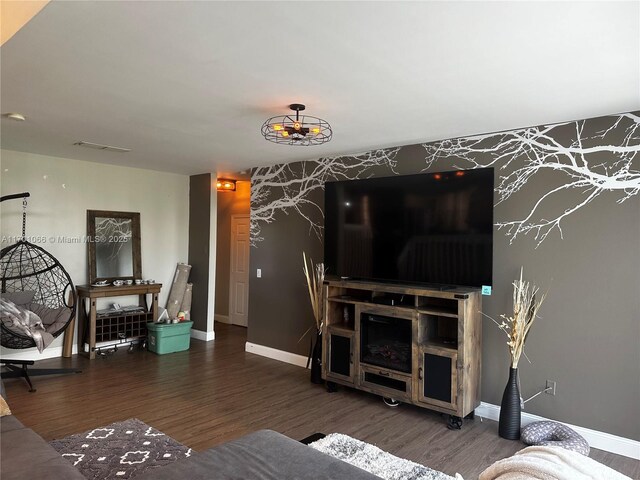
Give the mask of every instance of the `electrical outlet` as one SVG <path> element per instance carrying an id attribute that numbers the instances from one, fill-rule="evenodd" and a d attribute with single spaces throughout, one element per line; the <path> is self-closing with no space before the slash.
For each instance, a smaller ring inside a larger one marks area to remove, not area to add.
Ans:
<path id="1" fill-rule="evenodd" d="M 261 278 L 262 277 L 262 273 L 261 269 L 257 269 L 257 278 Z"/>
<path id="2" fill-rule="evenodd" d="M 546 380 L 546 382 L 545 393 L 556 396 L 556 381 Z"/>

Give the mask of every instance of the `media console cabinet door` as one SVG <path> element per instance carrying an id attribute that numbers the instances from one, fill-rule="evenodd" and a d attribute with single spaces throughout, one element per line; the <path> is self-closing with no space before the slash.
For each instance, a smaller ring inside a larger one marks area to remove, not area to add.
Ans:
<path id="1" fill-rule="evenodd" d="M 458 390 L 457 359 L 457 353 L 458 352 L 422 346 L 419 350 L 418 391 L 418 401 L 425 404 L 433 405 L 457 411 L 458 401 L 457 394 Z"/>
<path id="2" fill-rule="evenodd" d="M 327 380 L 335 379 L 344 382 L 354 383 L 354 363 L 353 359 L 354 351 L 354 333 L 339 333 L 333 332 L 329 327 L 328 332 L 327 345 L 328 349 L 326 358 L 327 362 L 326 370 Z"/>

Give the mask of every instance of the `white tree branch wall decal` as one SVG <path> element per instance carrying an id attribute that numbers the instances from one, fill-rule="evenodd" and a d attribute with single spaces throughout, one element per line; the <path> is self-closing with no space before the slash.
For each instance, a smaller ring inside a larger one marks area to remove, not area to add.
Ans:
<path id="1" fill-rule="evenodd" d="M 520 236 L 533 233 L 538 246 L 555 230 L 563 238 L 562 221 L 607 191 L 618 194 L 617 203 L 621 203 L 640 193 L 640 170 L 633 170 L 632 163 L 640 151 L 640 118 L 635 112 L 605 117 L 610 121 L 610 126 L 588 135 L 585 131 L 586 120 L 448 140 L 422 144 L 427 153 L 425 160 L 428 168 L 439 160 L 456 161 L 455 168 L 472 168 L 495 167 L 501 172 L 496 190 L 499 196 L 498 204 L 506 201 L 519 192 L 535 177 L 544 172 L 550 172 L 560 177 L 557 184 L 546 188 L 540 198 L 527 208 L 520 219 L 497 222 L 498 229 L 504 229 L 512 242 Z M 567 190 L 577 193 L 569 198 L 576 198 L 557 212 L 548 216 L 550 200 L 559 199 Z M 569 127 L 574 132 L 565 145 L 558 139 L 566 136 L 558 132 Z"/>
<path id="2" fill-rule="evenodd" d="M 282 164 L 254 169 L 251 176 L 251 210 L 250 231 L 251 245 L 256 246 L 262 240 L 261 227 L 274 221 L 278 212 L 287 214 L 291 211 L 296 212 L 308 222 L 310 231 L 320 238 L 323 226 L 323 209 L 309 197 L 312 192 L 324 188 L 325 181 L 347 179 L 355 179 L 363 177 L 374 167 L 386 166 L 393 172 L 396 165 L 395 158 L 401 147 L 397 148 L 381 149 L 351 156 L 327 157 L 315 160 L 290 164 Z"/>
<path id="3" fill-rule="evenodd" d="M 520 192 L 528 185 L 535 184 L 544 189 L 530 205 L 524 204 L 524 212 L 520 218 L 496 222 L 497 227 L 505 231 L 511 242 L 524 235 L 532 234 L 538 247 L 551 233 L 556 232 L 563 238 L 563 221 L 604 193 L 615 193 L 619 204 L 640 193 L 640 170 L 633 167 L 640 151 L 640 117 L 637 111 L 606 117 L 447 140 L 422 144 L 426 154 L 422 164 L 415 167 L 425 172 L 441 162 L 459 169 L 494 167 L 498 173 L 497 186 L 498 204 L 507 201 Z M 256 168 L 252 173 L 251 198 L 251 243 L 254 247 L 262 240 L 261 227 L 274 221 L 279 212 L 287 214 L 295 212 L 307 221 L 310 230 L 320 239 L 323 226 L 323 212 L 321 206 L 311 199 L 310 193 L 323 188 L 326 181 L 352 179 L 370 176 L 372 167 L 386 166 L 391 173 L 396 173 L 397 157 L 402 147 L 389 149 L 380 149 L 357 155 L 322 158 L 318 160 Z M 545 185 L 545 172 L 549 172 L 555 180 Z M 596 131 L 591 123 L 597 121 L 605 126 Z"/>

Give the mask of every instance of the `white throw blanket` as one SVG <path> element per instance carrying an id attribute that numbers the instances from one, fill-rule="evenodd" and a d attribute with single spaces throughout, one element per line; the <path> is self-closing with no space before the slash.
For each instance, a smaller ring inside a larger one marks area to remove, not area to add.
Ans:
<path id="1" fill-rule="evenodd" d="M 479 480 L 631 480 L 630 478 L 584 455 L 558 447 L 538 446 L 533 446 L 523 449 L 512 456 L 494 463 L 480 474 Z"/>
<path id="2" fill-rule="evenodd" d="M 53 341 L 53 336 L 47 332 L 40 317 L 32 311 L 17 305 L 11 301 L 0 297 L 0 317 L 5 326 L 9 329 L 32 338 L 34 341 L 40 353 Z"/>

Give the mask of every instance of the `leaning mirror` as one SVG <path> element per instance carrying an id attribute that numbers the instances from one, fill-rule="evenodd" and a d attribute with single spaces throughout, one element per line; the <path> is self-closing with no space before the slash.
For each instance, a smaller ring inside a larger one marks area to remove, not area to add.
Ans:
<path id="1" fill-rule="evenodd" d="M 103 280 L 111 281 L 115 279 L 134 279 L 141 278 L 140 222 L 140 214 L 132 212 L 123 212 L 87 210 L 87 219 L 89 282 L 92 284 Z"/>

